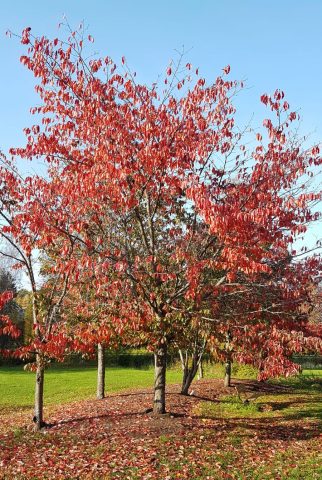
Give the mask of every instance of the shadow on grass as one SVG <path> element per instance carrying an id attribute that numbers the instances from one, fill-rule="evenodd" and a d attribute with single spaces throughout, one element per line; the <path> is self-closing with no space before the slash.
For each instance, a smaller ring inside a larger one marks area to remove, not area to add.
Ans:
<path id="1" fill-rule="evenodd" d="M 213 430 L 215 437 L 218 430 L 218 426 L 227 434 L 235 434 L 237 431 L 239 436 L 252 438 L 256 437 L 260 441 L 274 440 L 290 441 L 311 440 L 315 438 L 320 438 L 321 432 L 316 423 L 300 424 L 296 424 L 290 425 L 289 423 L 285 424 L 285 419 L 276 418 L 248 419 L 235 418 L 233 419 L 218 419 L 213 426 L 205 425 L 200 425 L 196 428 L 202 429 L 209 433 L 210 430 Z M 213 417 L 202 416 L 203 420 L 207 419 L 214 420 Z"/>
<path id="2" fill-rule="evenodd" d="M 317 392 L 298 392 L 293 393 L 294 398 L 290 398 L 290 400 L 283 401 L 279 401 L 279 399 L 268 399 L 265 403 L 265 396 L 262 402 L 257 404 L 265 411 L 264 407 L 268 406 L 273 411 L 281 411 L 285 420 L 291 420 L 311 418 L 315 418 L 318 420 L 322 420 L 322 396 Z"/>
<path id="3" fill-rule="evenodd" d="M 300 411 L 294 412 L 285 412 L 285 416 L 287 420 L 294 420 L 298 419 L 298 420 L 310 418 L 314 418 L 322 422 L 322 407 L 318 407 L 314 409 L 310 408 L 302 409 Z M 321 434 L 322 432 L 322 423 L 320 426 Z M 321 404 L 322 406 L 322 401 Z"/>
<path id="4" fill-rule="evenodd" d="M 232 388 L 239 387 L 241 391 L 249 393 L 254 392 L 258 393 L 261 392 L 264 394 L 278 394 L 289 393 L 293 390 L 291 385 L 280 385 L 272 383 L 262 382 L 256 380 L 252 381 L 245 380 L 243 381 L 234 380 L 232 384 Z"/>
<path id="5" fill-rule="evenodd" d="M 275 383 L 278 381 L 280 386 L 290 388 L 297 391 L 301 391 L 304 390 L 309 391 L 313 391 L 317 393 L 322 392 L 322 378 L 318 376 L 314 375 L 313 376 L 307 375 L 300 375 L 295 377 L 291 377 L 287 379 L 271 380 L 270 383 L 273 387 L 279 386 Z"/>
<path id="6" fill-rule="evenodd" d="M 297 425 L 299 424 L 290 425 L 289 422 L 287 425 L 283 424 L 283 419 L 277 419 L 275 418 L 273 423 L 271 419 L 263 419 L 246 423 L 242 425 L 246 430 L 255 432 L 259 439 L 266 440 L 309 440 L 320 437 L 320 432 L 316 424 Z"/>

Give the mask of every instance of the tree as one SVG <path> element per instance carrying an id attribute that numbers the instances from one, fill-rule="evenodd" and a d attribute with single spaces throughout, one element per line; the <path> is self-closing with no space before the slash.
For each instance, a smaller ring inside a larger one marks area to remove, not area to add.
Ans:
<path id="1" fill-rule="evenodd" d="M 59 313 L 68 288 L 69 272 L 65 269 L 63 273 L 58 272 L 52 282 L 50 278 L 41 285 L 37 281 L 35 251 L 43 249 L 43 240 L 41 228 L 43 217 L 42 209 L 37 198 L 37 186 L 38 178 L 24 180 L 18 173 L 14 165 L 1 155 L 3 165 L 0 169 L 0 235 L 3 247 L 0 251 L 0 255 L 15 262 L 12 268 L 19 268 L 23 269 L 30 283 L 32 299 L 33 330 L 34 334 L 27 345 L 19 348 L 14 352 L 15 355 L 25 359 L 31 359 L 30 368 L 36 371 L 34 423 L 37 430 L 46 424 L 43 420 L 43 395 L 45 367 L 49 358 L 63 359 L 68 347 L 68 340 L 64 333 L 57 332 L 57 325 L 59 321 Z M 60 254 L 59 243 L 46 250 L 48 262 L 50 263 L 50 255 L 57 258 Z M 73 251 L 73 243 L 71 240 L 67 256 Z M 33 215 L 31 215 L 31 204 L 36 204 L 38 210 L 33 209 Z"/>
<path id="2" fill-rule="evenodd" d="M 109 291 L 97 293 L 95 286 L 95 275 L 92 273 L 85 281 L 85 274 L 82 275 L 82 281 L 79 280 L 74 282 L 73 286 L 69 291 L 64 310 L 63 316 L 71 330 L 67 333 L 73 340 L 73 347 L 75 352 L 81 353 L 90 356 L 97 352 L 97 390 L 96 395 L 99 400 L 105 398 L 105 353 L 107 349 L 116 348 L 122 342 L 119 334 L 113 323 L 113 315 L 115 315 L 111 306 Z M 113 303 L 115 306 L 115 297 Z"/>
<path id="3" fill-rule="evenodd" d="M 226 359 L 230 361 L 234 358 L 246 363 L 251 363 L 259 369 L 259 380 L 281 375 L 290 375 L 298 372 L 299 368 L 292 360 L 292 355 L 300 352 L 311 351 L 320 352 L 322 348 L 322 329 L 314 327 L 311 322 L 311 312 L 314 307 L 314 298 L 311 293 L 315 290 L 314 285 L 318 284 L 321 274 L 321 259 L 317 256 L 305 259 L 299 262 L 294 262 L 289 252 L 280 252 L 280 260 L 271 266 L 271 273 L 262 275 L 261 281 L 254 284 L 244 284 L 243 290 L 238 293 L 236 300 L 238 307 L 226 304 L 225 309 L 221 306 L 221 311 L 226 311 L 229 316 L 229 328 L 226 332 L 226 343 L 223 350 Z"/>
<path id="4" fill-rule="evenodd" d="M 41 229 L 44 246 L 56 242 L 49 230 L 53 213 L 59 225 L 59 238 L 66 234 L 65 245 L 72 239 L 78 254 L 69 261 L 81 276 L 84 267 L 96 270 L 98 290 L 106 284 L 106 272 L 113 270 L 124 296 L 120 315 L 114 321 L 122 323 L 126 313 L 128 324 L 143 332 L 155 354 L 155 380 L 154 413 L 165 413 L 165 381 L 167 348 L 175 339 L 177 312 L 183 312 L 188 299 L 194 306 L 194 314 L 202 316 L 202 304 L 205 298 L 212 303 L 212 310 L 216 311 L 216 299 L 222 292 L 231 294 L 240 289 L 239 274 L 247 276 L 250 282 L 271 271 L 270 263 L 278 257 L 279 249 L 289 248 L 296 236 L 304 232 L 308 223 L 318 217 L 310 208 L 322 195 L 298 188 L 321 162 L 318 147 L 303 150 L 301 142 L 291 135 L 290 125 L 297 117 L 284 99 L 284 93 L 277 90 L 272 97 L 264 94 L 261 99 L 277 119 L 265 119 L 263 136 L 257 133 L 254 149 L 246 149 L 240 131 L 235 125 L 232 97 L 242 87 L 241 83 L 227 79 L 230 67 L 210 85 L 192 71 L 192 65 L 169 65 L 164 79 L 165 90 L 154 84 L 150 87 L 135 82 L 135 76 L 127 68 L 121 73 L 109 57 L 86 60 L 84 31 L 72 32 L 66 42 L 58 39 L 33 38 L 28 27 L 22 32 L 21 42 L 29 48 L 20 61 L 39 79 L 36 89 L 43 103 L 31 111 L 40 115 L 42 124 L 26 129 L 27 143 L 25 148 L 12 149 L 11 153 L 27 159 L 45 158 L 49 166 L 49 180 L 38 184 L 40 203 L 47 204 Z M 56 268 L 68 269 L 65 259 Z M 54 202 L 48 206 L 48 190 Z"/>
<path id="5" fill-rule="evenodd" d="M 197 326 L 194 333 L 194 337 L 190 345 L 186 345 L 186 349 L 179 349 L 179 354 L 183 372 L 183 377 L 182 381 L 181 394 L 188 395 L 189 389 L 191 384 L 194 379 L 201 364 L 203 355 L 206 349 L 207 339 L 200 335 L 200 331 Z"/>

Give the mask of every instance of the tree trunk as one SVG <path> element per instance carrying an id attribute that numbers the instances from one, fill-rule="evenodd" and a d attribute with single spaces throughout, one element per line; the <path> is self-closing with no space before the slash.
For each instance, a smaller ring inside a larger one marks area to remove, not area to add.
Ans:
<path id="1" fill-rule="evenodd" d="M 184 356 L 183 351 L 179 349 L 179 353 L 183 372 L 183 377 L 181 390 L 181 394 L 187 395 L 190 387 L 199 369 L 199 373 L 203 374 L 201 365 L 202 361 L 202 357 L 205 347 L 205 343 L 201 347 L 196 344 L 191 357 L 192 359 L 190 367 L 189 364 L 189 355 L 187 350 Z"/>
<path id="2" fill-rule="evenodd" d="M 97 399 L 103 399 L 105 396 L 105 354 L 104 356 L 105 351 L 104 347 L 102 344 L 98 344 L 97 349 L 98 370 L 97 371 Z"/>
<path id="3" fill-rule="evenodd" d="M 229 359 L 228 358 L 225 364 L 225 371 L 224 386 L 226 387 L 230 387 L 231 385 L 231 360 Z"/>
<path id="4" fill-rule="evenodd" d="M 203 365 L 202 360 L 200 360 L 198 372 L 198 378 L 199 380 L 203 378 L 204 376 Z"/>
<path id="5" fill-rule="evenodd" d="M 36 373 L 35 395 L 34 412 L 34 418 L 33 418 L 35 425 L 35 430 L 39 430 L 45 425 L 43 419 L 43 403 L 44 381 L 44 366 L 41 358 L 39 354 L 37 354 L 36 359 L 37 368 Z"/>
<path id="6" fill-rule="evenodd" d="M 226 355 L 225 372 L 224 385 L 226 387 L 230 387 L 231 385 L 231 373 L 232 355 L 233 349 L 232 351 L 231 341 L 233 340 L 233 336 L 231 331 L 229 328 L 226 335 L 226 341 L 225 345 Z"/>
<path id="7" fill-rule="evenodd" d="M 166 343 L 160 343 L 154 355 L 155 359 L 155 374 L 154 391 L 154 395 L 153 414 L 163 414 L 166 412 L 165 403 L 166 372 L 167 354 L 167 347 Z"/>
<path id="8" fill-rule="evenodd" d="M 181 393 L 183 395 L 188 395 L 189 391 L 189 389 L 196 375 L 198 366 L 194 367 L 192 367 L 190 368 L 188 373 L 184 379 L 182 384 Z"/>
<path id="9" fill-rule="evenodd" d="M 188 366 L 189 365 L 185 365 L 183 369 L 183 377 L 182 381 L 181 394 L 186 395 L 188 394 L 188 391 L 190 384 L 191 383 L 189 378 L 190 370 Z"/>
<path id="10" fill-rule="evenodd" d="M 190 368 L 187 366 L 185 367 L 182 385 L 181 392 L 181 394 L 186 395 L 188 395 L 189 389 L 197 373 L 199 364 L 198 360 L 198 356 L 194 354 L 193 357 L 192 364 Z"/>

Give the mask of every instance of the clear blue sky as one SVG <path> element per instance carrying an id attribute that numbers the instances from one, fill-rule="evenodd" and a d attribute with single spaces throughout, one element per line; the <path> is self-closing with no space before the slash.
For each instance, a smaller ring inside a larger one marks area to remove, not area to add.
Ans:
<path id="1" fill-rule="evenodd" d="M 0 58 L 1 62 L 0 91 L 1 114 L 0 148 L 5 149 L 22 141 L 22 128 L 30 124 L 28 109 L 36 102 L 31 75 L 19 63 L 19 57 L 23 50 L 17 39 L 4 36 L 7 29 L 20 33 L 23 27 L 31 26 L 35 34 L 58 35 L 57 26 L 65 13 L 71 26 L 77 26 L 83 19 L 95 39 L 94 47 L 99 53 L 108 54 L 118 62 L 123 54 L 142 81 L 154 81 L 182 44 L 188 52 L 187 59 L 200 68 L 200 72 L 209 80 L 215 77 L 227 63 L 232 67 L 231 77 L 247 80 L 249 90 L 240 95 L 239 102 L 243 118 L 248 119 L 254 113 L 264 115 L 264 109 L 258 104 L 259 94 L 272 91 L 278 87 L 284 90 L 291 105 L 301 109 L 303 122 L 302 131 L 314 133 L 314 139 L 322 139 L 322 0 L 230 0 L 148 0 L 58 0 L 54 1 L 34 0 L 13 0 L 1 2 L 0 31 Z"/>
<path id="2" fill-rule="evenodd" d="M 22 128 L 30 125 L 29 108 L 37 102 L 33 89 L 33 80 L 30 74 L 18 61 L 23 49 L 15 38 L 8 39 L 4 34 L 7 29 L 20 33 L 25 26 L 31 26 L 35 35 L 59 36 L 57 27 L 64 13 L 71 25 L 76 27 L 83 19 L 95 39 L 94 49 L 103 55 L 111 55 L 118 64 L 124 54 L 131 68 L 137 72 L 141 81 L 148 82 L 155 81 L 159 73 L 163 72 L 170 59 L 175 57 L 175 50 L 184 46 L 188 53 L 187 60 L 199 67 L 201 74 L 211 81 L 227 63 L 231 65 L 231 77 L 247 80 L 248 90 L 240 94 L 239 102 L 242 118 L 248 120 L 255 112 L 255 122 L 266 113 L 259 103 L 260 93 L 274 91 L 277 87 L 284 90 L 292 107 L 300 109 L 303 121 L 301 131 L 311 133 L 314 141 L 322 139 L 322 0 L 147 0 L 46 0 L 9 0 L 1 2 L 0 29 L 0 58 L 1 64 L 0 87 L 0 146 L 5 152 L 11 146 L 20 144 L 23 140 Z"/>

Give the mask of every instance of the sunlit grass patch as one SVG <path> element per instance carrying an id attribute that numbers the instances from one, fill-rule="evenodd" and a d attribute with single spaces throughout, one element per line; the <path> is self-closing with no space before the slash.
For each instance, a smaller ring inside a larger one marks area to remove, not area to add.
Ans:
<path id="1" fill-rule="evenodd" d="M 318 394 L 290 394 L 262 395 L 253 400 L 244 402 L 237 396 L 222 396 L 218 402 L 201 402 L 195 409 L 195 413 L 204 418 L 222 418 L 226 419 L 233 418 L 254 418 L 254 419 L 279 417 L 285 420 L 298 419 L 311 419 L 322 420 L 322 396 Z"/>
<path id="2" fill-rule="evenodd" d="M 258 370 L 256 368 L 249 365 L 243 365 L 236 363 L 232 363 L 232 377 L 239 379 L 256 379 L 258 374 Z M 225 368 L 224 364 L 220 363 L 208 363 L 210 364 L 205 363 L 204 368 L 204 373 L 206 378 L 219 378 L 223 379 L 225 374 Z"/>
<path id="3" fill-rule="evenodd" d="M 75 401 L 95 397 L 96 391 L 96 381 L 97 371 L 95 367 L 62 368 L 58 366 L 53 366 L 47 370 L 45 375 L 44 396 L 45 405 L 53 405 Z M 33 404 L 34 396 L 35 373 L 23 371 L 22 366 L 14 367 L 0 367 L 0 412 L 5 413 L 9 411 L 25 408 L 31 408 Z M 121 391 L 129 389 L 144 388 L 153 388 L 154 376 L 153 368 L 143 369 L 116 367 L 106 369 L 106 390 L 107 394 Z M 177 369 L 169 369 L 167 373 L 167 380 L 169 384 L 179 383 L 182 375 L 181 371 Z"/>
<path id="4" fill-rule="evenodd" d="M 258 403 L 243 403 L 238 397 L 234 396 L 226 396 L 221 398 L 219 402 L 204 402 L 200 403 L 196 409 L 197 411 L 196 413 L 202 417 L 217 418 L 252 418 L 260 416 L 260 411 Z"/>

